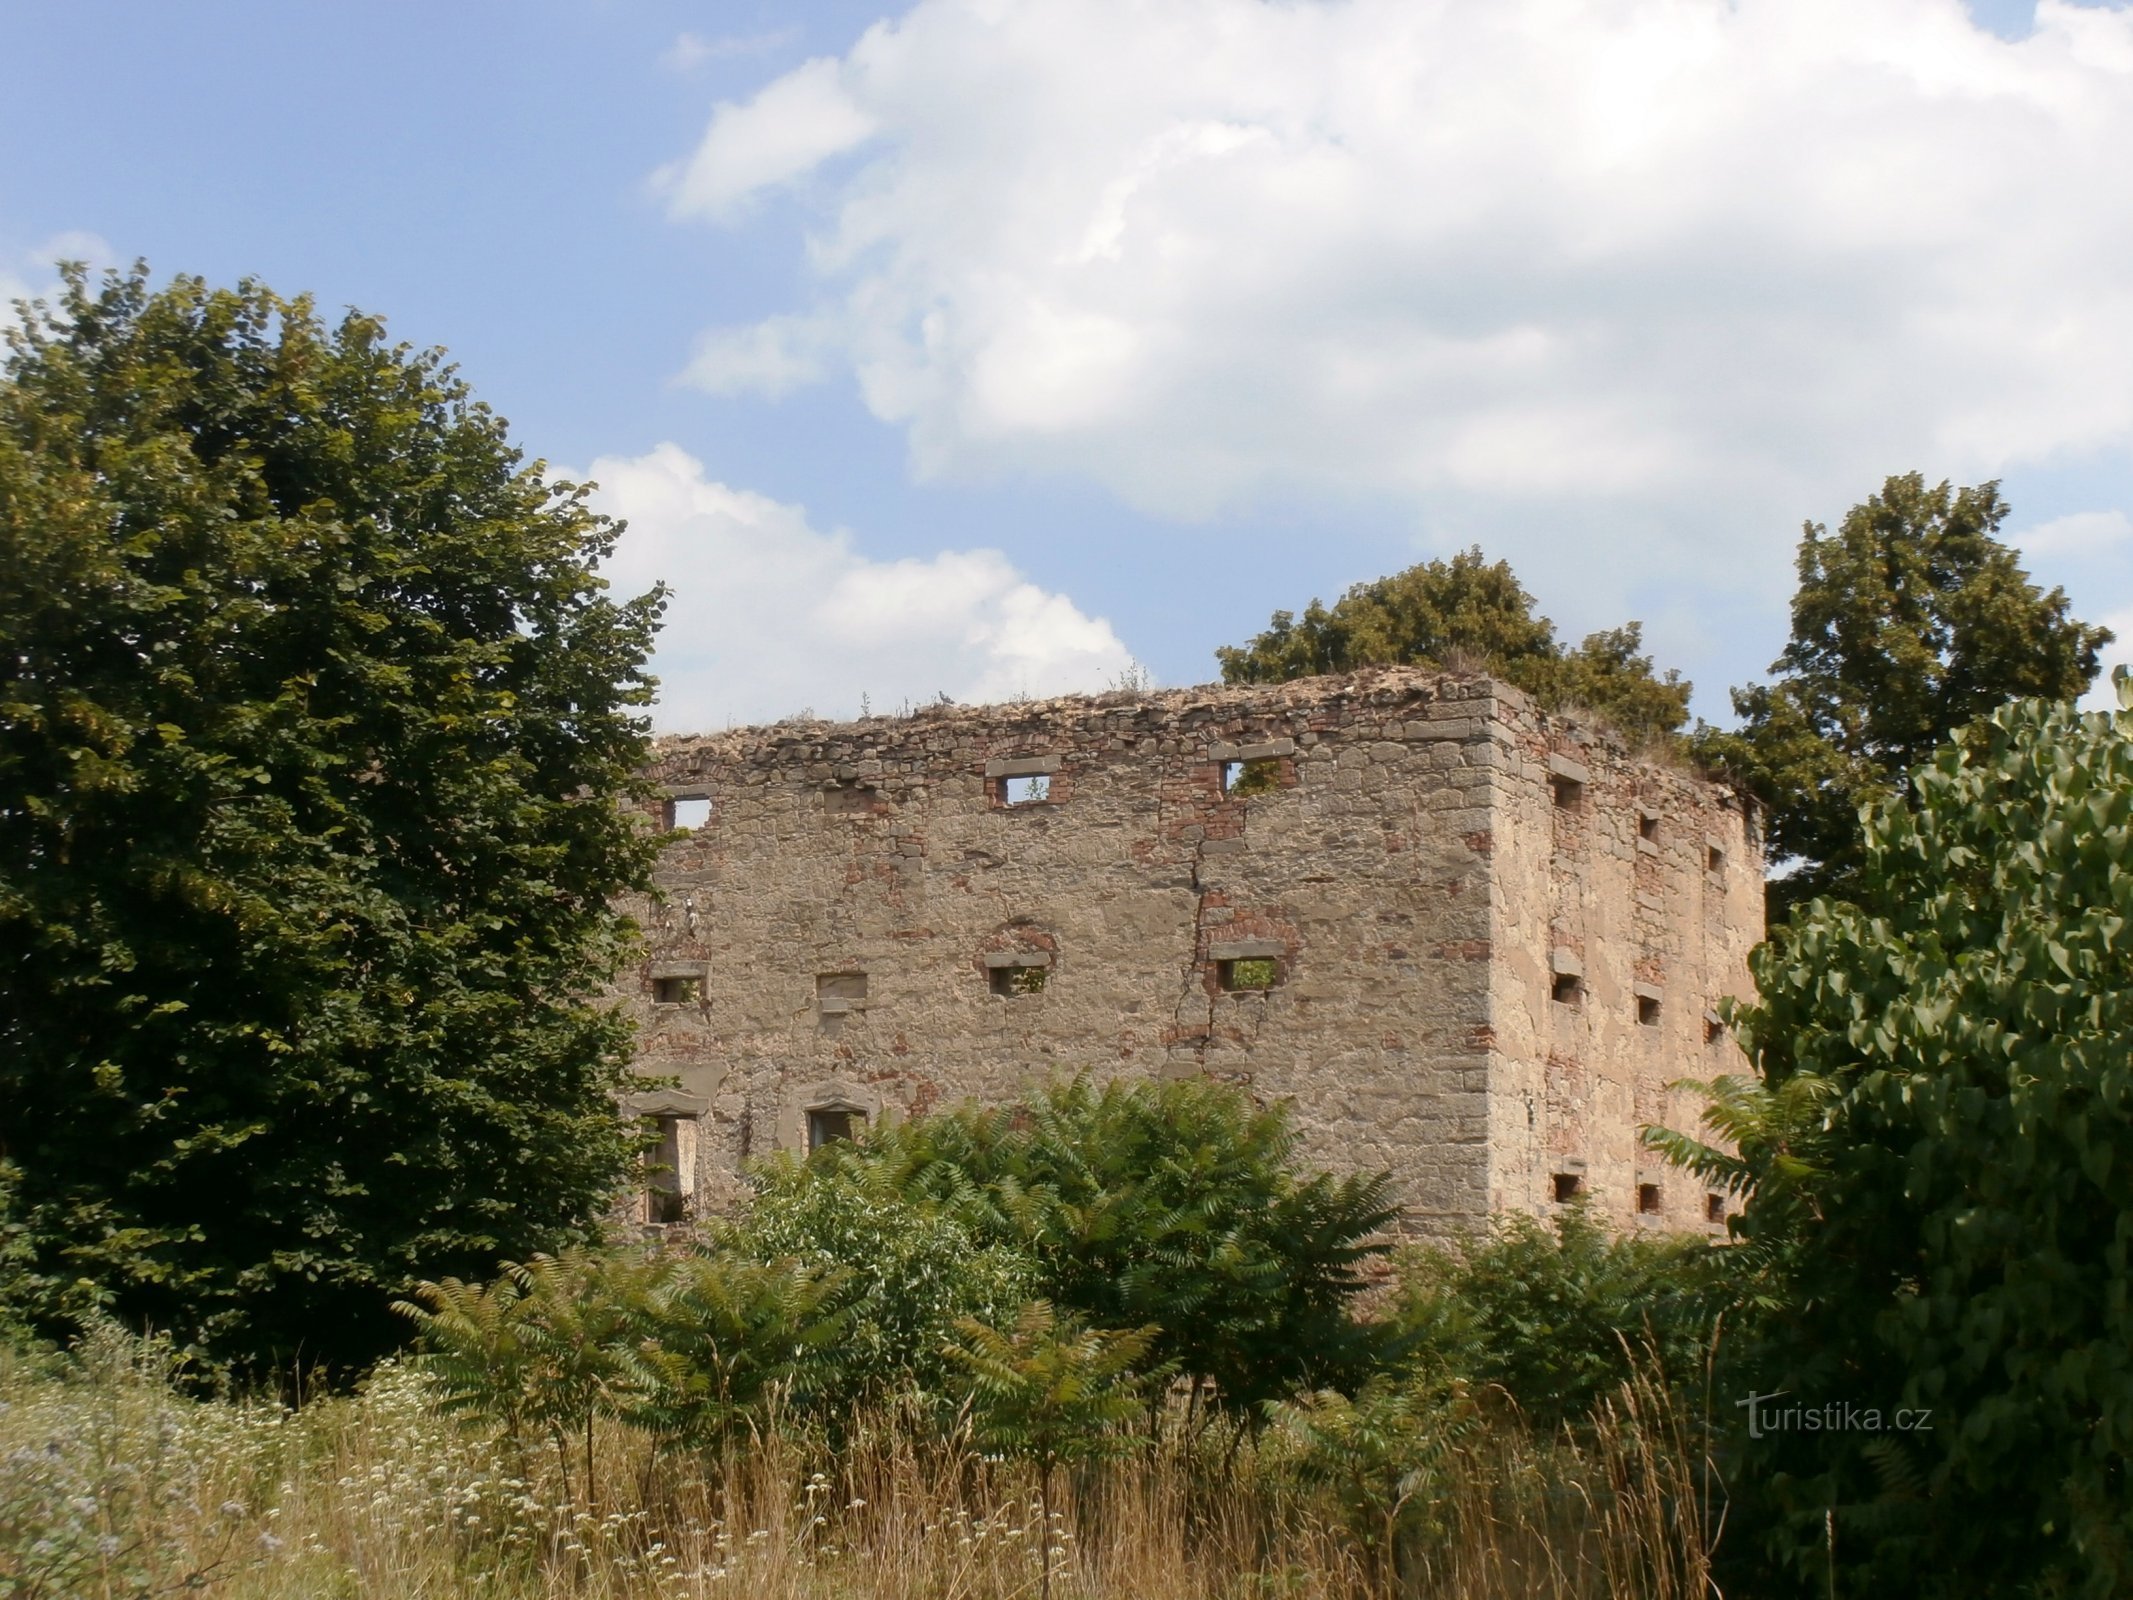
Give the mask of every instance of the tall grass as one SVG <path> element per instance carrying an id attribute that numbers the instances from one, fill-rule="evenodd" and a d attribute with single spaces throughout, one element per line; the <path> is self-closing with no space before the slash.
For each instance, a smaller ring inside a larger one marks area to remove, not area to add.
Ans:
<path id="1" fill-rule="evenodd" d="M 537 1451 L 518 1459 L 498 1438 L 442 1417 L 419 1369 L 389 1364 L 356 1395 L 319 1397 L 294 1408 L 248 1397 L 193 1398 L 176 1390 L 167 1351 L 103 1331 L 63 1361 L 0 1357 L 0 1595 L 9 1600 L 97 1600 L 173 1593 L 392 1600 L 432 1597 L 744 1597 L 749 1600 L 991 1600 L 1036 1595 L 1048 1567 L 1052 1594 L 1077 1600 L 1225 1600 L 1370 1596 L 1675 1600 L 1707 1593 L 1707 1539 L 1686 1432 L 1668 1396 L 1653 1384 L 1630 1385 L 1580 1429 L 1543 1438 L 1506 1411 L 1470 1427 L 1415 1481 L 1390 1525 L 1312 1481 L 1296 1433 L 1277 1425 L 1242 1441 L 1176 1430 L 1159 1446 L 1063 1475 L 1048 1524 L 1030 1471 L 977 1451 L 966 1432 L 883 1411 L 850 1419 L 836 1444 L 801 1422 L 773 1422 L 715 1456 L 660 1454 L 648 1438 L 608 1421 L 596 1429 L 592 1480 Z"/>

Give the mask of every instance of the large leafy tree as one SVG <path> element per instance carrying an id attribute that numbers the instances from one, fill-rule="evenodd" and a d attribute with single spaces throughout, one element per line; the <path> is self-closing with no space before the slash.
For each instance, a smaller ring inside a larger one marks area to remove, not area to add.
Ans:
<path id="1" fill-rule="evenodd" d="M 1809 522 L 1800 545 L 1790 641 L 1772 668 L 1773 682 L 1732 691 L 1737 731 L 1699 730 L 1698 755 L 1742 779 L 1769 807 L 1765 833 L 1774 857 L 1797 861 L 1796 871 L 1771 883 L 1773 911 L 1821 894 L 1845 895 L 1856 880 L 1861 846 L 1859 807 L 1903 791 L 1906 771 L 1927 760 L 1952 731 L 2017 698 L 2075 699 L 2091 682 L 2110 631 L 2072 619 L 2062 590 L 2040 591 L 1996 535 L 2009 510 L 1993 482 L 1972 488 L 1930 487 L 1915 473 L 1887 479 L 1882 490 L 1851 510 L 1835 532 Z"/>
<path id="2" fill-rule="evenodd" d="M 627 1027 L 600 995 L 629 938 L 613 897 L 647 882 L 654 841 L 624 810 L 645 753 L 646 658 L 661 599 L 612 600 L 594 569 L 618 530 L 520 455 L 439 354 L 392 345 L 371 316 L 324 325 L 308 300 L 180 278 L 157 290 L 141 268 L 94 283 L 76 269 L 56 307 L 27 307 L 0 382 L 0 1134 L 47 1310 L 89 1300 L 240 1359 L 361 1360 L 392 1338 L 391 1292 L 559 1246 L 585 1230 L 629 1152 L 609 1095 L 627 1065 Z"/>
<path id="3" fill-rule="evenodd" d="M 1372 1258 L 1385 1252 L 1382 1232 L 1398 1215 L 1388 1176 L 1315 1174 L 1301 1169 L 1298 1138 L 1284 1106 L 1261 1108 L 1234 1087 L 1200 1081 L 1113 1083 L 1101 1089 L 1078 1079 L 1052 1085 L 1004 1109 L 974 1107 L 909 1121 L 860 1145 L 839 1144 L 810 1164 L 845 1182 L 887 1187 L 958 1220 L 974 1238 L 1024 1254 L 1035 1263 L 1036 1287 L 1049 1301 L 1101 1328 L 1154 1327 L 1153 1362 L 1212 1386 L 1222 1403 L 1244 1417 L 1301 1389 L 1359 1384 L 1380 1351 L 1383 1332 L 1352 1315 Z"/>
<path id="4" fill-rule="evenodd" d="M 1723 1082 L 1713 1120 L 1731 1149 L 1658 1136 L 1677 1156 L 1751 1195 L 1738 1224 L 1768 1317 L 1743 1387 L 1770 1396 L 1728 1479 L 1816 1593 L 1941 1596 L 2133 1593 L 2133 1069 L 2133 957 L 2124 934 L 2133 911 L 2133 709 L 2110 716 L 2024 701 L 2001 708 L 1907 776 L 1904 800 L 1883 801 L 1865 819 L 1849 901 L 1812 900 L 1752 960 L 1760 999 L 1734 1017 L 1757 1075 Z"/>
<path id="5" fill-rule="evenodd" d="M 1641 625 L 1635 622 L 1591 635 L 1576 649 L 1566 649 L 1505 561 L 1490 563 L 1474 548 L 1351 588 L 1331 609 L 1314 599 L 1301 614 L 1276 611 L 1267 628 L 1242 647 L 1218 647 L 1217 657 L 1226 683 L 1272 682 L 1375 665 L 1477 665 L 1524 689 L 1546 707 L 1580 706 L 1596 712 L 1635 738 L 1670 736 L 1686 723 L 1691 686 L 1674 671 L 1659 676 L 1641 649 Z"/>

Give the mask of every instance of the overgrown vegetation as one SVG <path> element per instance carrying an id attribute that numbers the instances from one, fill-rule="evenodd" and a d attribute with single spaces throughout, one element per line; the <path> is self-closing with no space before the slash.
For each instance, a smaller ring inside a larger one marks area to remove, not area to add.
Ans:
<path id="1" fill-rule="evenodd" d="M 1867 813 L 1849 901 L 1811 900 L 1753 960 L 1760 1000 L 1734 1014 L 1757 1077 L 1721 1085 L 1720 1118 L 1736 1149 L 1671 1142 L 1677 1154 L 1752 1196 L 1740 1224 L 1767 1317 L 1751 1352 L 1754 1388 L 1875 1422 L 1825 1430 L 1778 1426 L 1737 1444 L 1735 1475 L 1769 1548 L 1805 1578 L 1834 1566 L 1858 1592 L 1882 1595 L 2123 1594 L 2133 1587 L 2133 1270 L 2133 1071 L 2133 969 L 2124 935 L 2133 898 L 2133 709 L 2110 716 L 2028 701 L 1998 710 L 1907 775 L 1906 794 Z"/>

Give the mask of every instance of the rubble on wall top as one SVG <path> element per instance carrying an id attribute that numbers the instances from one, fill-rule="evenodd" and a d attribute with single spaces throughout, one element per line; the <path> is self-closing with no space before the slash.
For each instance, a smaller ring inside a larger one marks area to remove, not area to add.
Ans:
<path id="1" fill-rule="evenodd" d="M 1525 705 L 1525 696 L 1516 687 L 1484 675 L 1415 667 L 1392 666 L 1271 683 L 1211 684 L 1172 689 L 1123 690 L 977 705 L 925 703 L 901 714 L 885 714 L 849 721 L 797 717 L 715 733 L 663 735 L 654 742 L 660 754 L 693 747 L 718 747 L 732 755 L 751 747 L 874 739 L 901 744 L 915 735 L 951 730 L 1044 726 L 1106 730 L 1120 721 L 1153 727 L 1229 717 L 1279 716 L 1346 705 L 1379 708 L 1414 702 L 1497 698 Z"/>

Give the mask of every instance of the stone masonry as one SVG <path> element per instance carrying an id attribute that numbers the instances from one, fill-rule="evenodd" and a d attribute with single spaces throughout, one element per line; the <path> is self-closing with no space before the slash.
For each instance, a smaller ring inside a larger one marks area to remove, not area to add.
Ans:
<path id="1" fill-rule="evenodd" d="M 1339 678 L 1069 698 L 832 724 L 807 720 L 659 742 L 665 821 L 694 825 L 665 851 L 658 897 L 631 905 L 648 941 L 638 994 L 642 1073 L 679 1084 L 631 1098 L 665 1136 L 650 1221 L 729 1203 L 743 1162 L 967 1097 L 997 1101 L 1051 1075 L 1208 1075 L 1290 1103 L 1314 1161 L 1395 1173 L 1411 1228 L 1438 1235 L 1505 1209 L 1542 1214 L 1577 1195 L 1619 1225 L 1690 1229 L 1722 1221 L 1722 1203 L 1639 1148 L 1640 1124 L 1695 1128 L 1698 1105 L 1669 1084 L 1725 1069 L 1715 1001 L 1750 992 L 1745 959 L 1763 927 L 1762 857 L 1752 818 L 1732 793 L 1672 765 L 1637 759 L 1601 727 L 1537 711 L 1520 691 L 1482 677 L 1388 668 Z"/>

